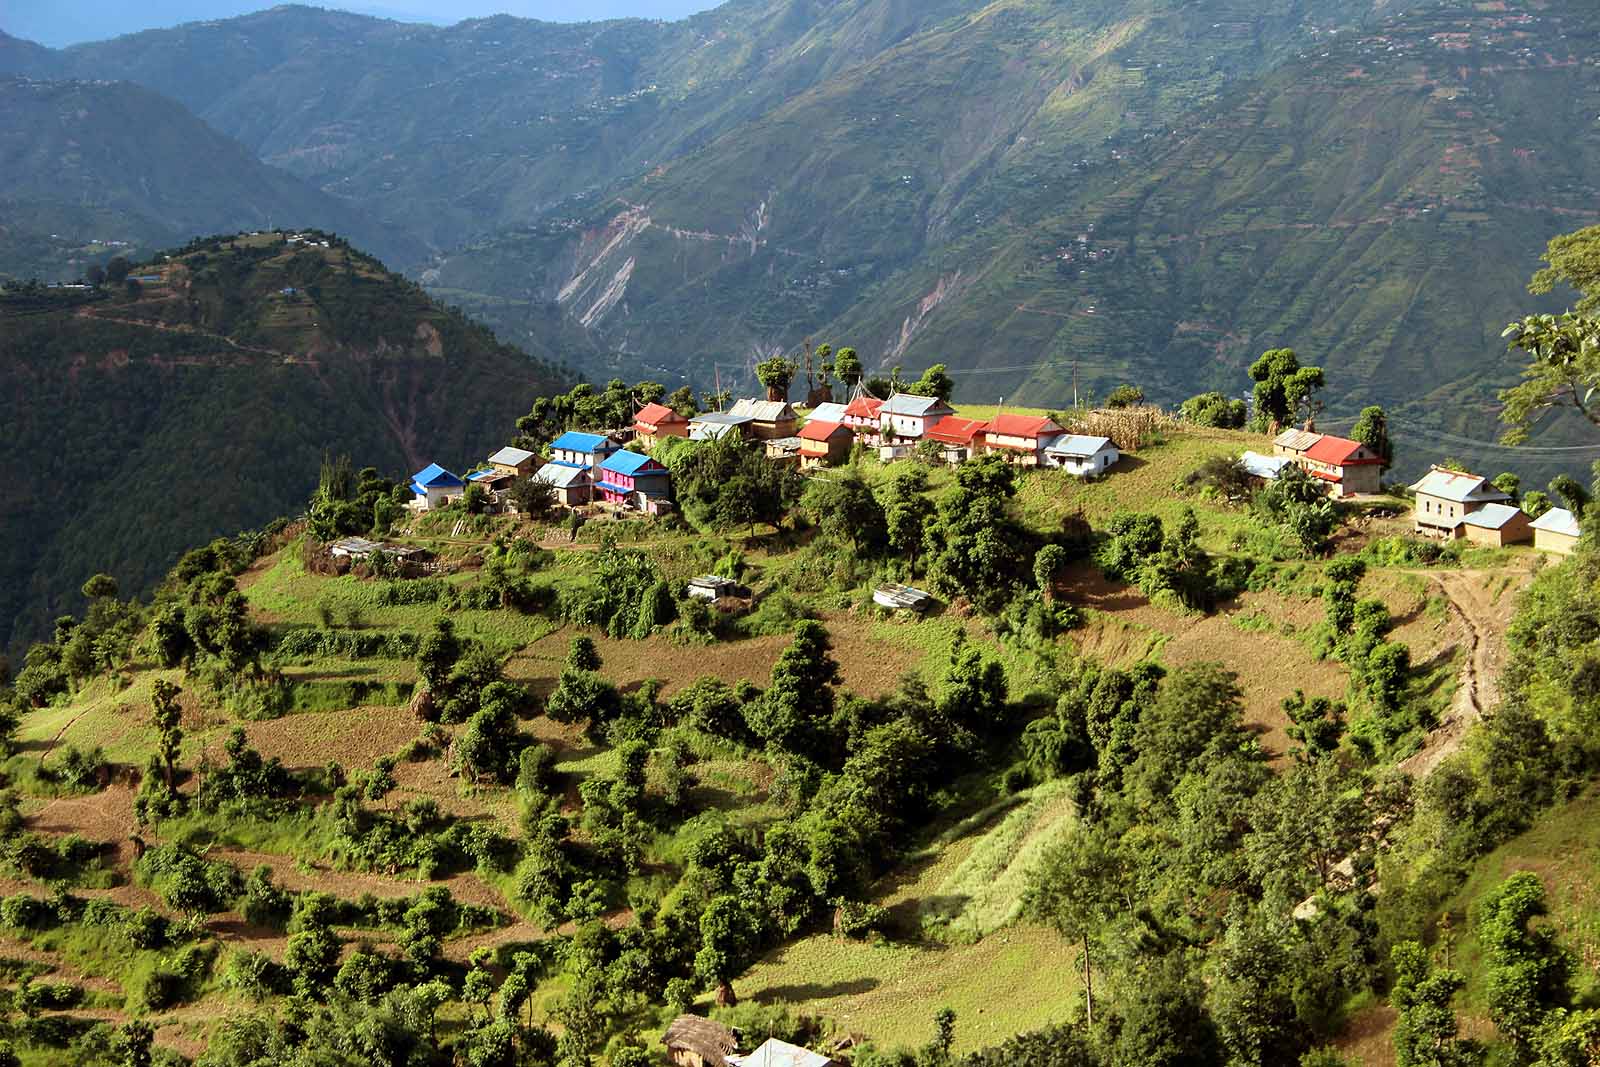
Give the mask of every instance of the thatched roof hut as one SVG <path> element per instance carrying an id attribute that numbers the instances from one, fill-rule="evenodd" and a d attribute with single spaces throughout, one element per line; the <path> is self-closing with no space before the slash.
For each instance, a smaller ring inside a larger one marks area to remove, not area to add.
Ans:
<path id="1" fill-rule="evenodd" d="M 729 1027 L 700 1016 L 686 1014 L 678 1017 L 669 1025 L 662 1038 L 674 1063 L 681 1067 L 727 1067 L 726 1057 L 738 1049 L 737 1037 Z"/>

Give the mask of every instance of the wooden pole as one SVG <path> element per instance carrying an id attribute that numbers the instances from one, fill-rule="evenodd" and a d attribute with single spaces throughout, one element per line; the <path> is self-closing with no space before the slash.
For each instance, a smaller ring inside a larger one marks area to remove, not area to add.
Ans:
<path id="1" fill-rule="evenodd" d="M 1092 1028 L 1094 1023 L 1093 1012 L 1092 975 L 1090 960 L 1090 953 L 1087 929 L 1084 930 L 1083 937 L 1083 946 L 1085 981 L 1087 1018 L 1088 1027 Z"/>

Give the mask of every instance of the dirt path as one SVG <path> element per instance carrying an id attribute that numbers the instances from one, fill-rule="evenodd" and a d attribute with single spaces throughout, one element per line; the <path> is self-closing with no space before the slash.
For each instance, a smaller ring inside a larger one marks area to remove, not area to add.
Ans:
<path id="1" fill-rule="evenodd" d="M 1505 657 L 1505 634 L 1515 610 L 1518 595 L 1532 579 L 1532 570 L 1411 571 L 1429 579 L 1430 585 L 1446 598 L 1451 620 L 1461 628 L 1466 652 L 1452 705 L 1437 728 L 1429 734 L 1422 750 L 1400 763 L 1402 769 L 1417 777 L 1425 777 L 1445 759 L 1459 750 L 1469 728 L 1500 701 L 1499 676 Z"/>

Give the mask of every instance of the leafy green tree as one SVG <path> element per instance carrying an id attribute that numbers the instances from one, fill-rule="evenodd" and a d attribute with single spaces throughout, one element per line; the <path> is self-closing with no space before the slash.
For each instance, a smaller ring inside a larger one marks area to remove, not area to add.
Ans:
<path id="1" fill-rule="evenodd" d="M 118 1057 L 119 1067 L 151 1067 L 153 1060 L 152 1050 L 155 1033 L 153 1025 L 146 1020 L 133 1020 L 117 1028 L 112 1042 L 114 1054 Z"/>
<path id="2" fill-rule="evenodd" d="M 1393 1033 L 1397 1067 L 1474 1067 L 1484 1061 L 1483 1049 L 1477 1042 L 1459 1037 L 1459 1024 L 1452 1006 L 1454 996 L 1466 982 L 1458 971 L 1433 968 L 1423 947 L 1413 941 L 1396 944 L 1390 953 L 1395 975 L 1390 1000 L 1399 1013 Z"/>
<path id="3" fill-rule="evenodd" d="M 1240 910 L 1231 915 L 1219 950 L 1214 957 L 1214 978 L 1208 993 L 1210 1012 L 1230 1064 L 1294 1064 L 1305 1047 L 1305 1028 L 1298 1016 L 1295 999 L 1296 961 L 1290 950 L 1297 939 L 1290 919 L 1264 909 Z"/>
<path id="4" fill-rule="evenodd" d="M 1183 666 L 1165 678 L 1155 701 L 1139 718 L 1133 745 L 1138 754 L 1131 771 L 1129 786 L 1141 806 L 1159 808 L 1169 805 L 1171 793 L 1182 777 L 1206 761 L 1230 752 L 1250 752 L 1259 759 L 1259 746 L 1251 748 L 1243 720 L 1243 702 L 1236 674 L 1211 661 Z"/>
<path id="5" fill-rule="evenodd" d="M 177 686 L 159 677 L 152 686 L 151 705 L 151 720 L 158 733 L 157 754 L 164 772 L 165 784 L 169 793 L 175 789 L 176 763 L 183 736 L 181 727 L 182 709 L 178 698 L 182 692 Z"/>
<path id="6" fill-rule="evenodd" d="M 759 927 L 742 900 L 735 896 L 723 895 L 715 898 L 708 904 L 700 919 L 701 946 L 695 957 L 695 970 L 703 979 L 715 985 L 717 1002 L 721 1007 L 735 1004 L 737 999 L 731 982 L 754 962 L 759 945 Z"/>
<path id="7" fill-rule="evenodd" d="M 110 575 L 103 573 L 97 573 L 85 582 L 81 589 L 82 595 L 89 599 L 115 599 L 119 593 L 119 586 L 117 580 Z"/>
<path id="8" fill-rule="evenodd" d="M 1365 445 L 1375 454 L 1382 458 L 1382 471 L 1387 472 L 1392 466 L 1394 454 L 1393 445 L 1389 435 L 1387 417 L 1381 406 L 1373 405 L 1363 408 L 1351 431 L 1351 438 Z"/>
<path id="9" fill-rule="evenodd" d="M 938 548 L 929 568 L 936 587 L 949 597 L 964 596 L 987 611 L 996 612 L 1009 602 L 1030 574 L 1028 535 L 1011 513 L 1011 501 L 1016 493 L 1016 470 L 1000 456 L 988 455 L 960 466 L 956 473 L 956 486 L 939 505 L 938 518 L 932 529 Z"/>
<path id="10" fill-rule="evenodd" d="M 1256 383 L 1254 393 L 1257 427 L 1264 431 L 1314 417 L 1321 406 L 1314 394 L 1325 385 L 1323 368 L 1301 365 L 1293 348 L 1268 350 L 1249 369 L 1249 375 Z"/>
<path id="11" fill-rule="evenodd" d="M 768 399 L 774 401 L 787 401 L 792 381 L 797 369 L 795 362 L 782 356 L 774 356 L 757 364 L 755 369 L 758 380 L 767 390 Z"/>
<path id="12" fill-rule="evenodd" d="M 1112 409 L 1118 409 L 1138 406 L 1144 402 L 1145 394 L 1141 387 L 1129 384 L 1123 384 L 1112 390 L 1106 399 L 1105 406 Z"/>
<path id="13" fill-rule="evenodd" d="M 1537 519 L 1551 510 L 1554 506 L 1548 494 L 1540 490 L 1532 490 L 1523 495 L 1521 507 L 1531 517 Z"/>
<path id="14" fill-rule="evenodd" d="M 124 256 L 114 256 L 105 266 L 105 280 L 112 285 L 121 285 L 127 278 L 131 270 L 131 264 Z"/>
<path id="15" fill-rule="evenodd" d="M 1126 909 L 1129 879 L 1114 839 L 1101 827 L 1081 821 L 1065 839 L 1047 849 L 1029 878 L 1023 902 L 1024 912 L 1056 929 L 1067 940 L 1080 943 L 1084 976 L 1086 1019 L 1094 1026 L 1093 944 L 1110 929 Z"/>
<path id="16" fill-rule="evenodd" d="M 871 489 L 859 475 L 851 473 L 838 478 L 814 479 L 807 485 L 801 504 L 811 521 L 826 539 L 837 545 L 848 545 L 863 558 L 874 558 L 881 554 L 889 542 L 884 507 L 873 494 Z"/>
<path id="17" fill-rule="evenodd" d="M 942 401 L 948 402 L 953 393 L 954 383 L 947 372 L 947 364 L 937 363 L 926 369 L 918 380 L 907 387 L 905 391 L 917 395 L 937 398 Z"/>
<path id="18" fill-rule="evenodd" d="M 1106 1050 L 1106 1067 L 1221 1067 L 1223 1060 L 1214 1025 L 1204 1009 L 1202 987 L 1180 955 L 1175 953 L 1143 966 L 1129 985 L 1129 993 L 1120 1011 L 1120 1025 Z"/>
<path id="19" fill-rule="evenodd" d="M 547 518 L 554 509 L 556 504 L 556 495 L 554 487 L 542 479 L 532 476 L 515 478 L 507 493 L 518 513 L 536 521 Z"/>
<path id="20" fill-rule="evenodd" d="M 593 672 L 600 670 L 602 665 L 601 657 L 592 639 L 583 634 L 572 637 L 564 666 L 565 670 Z"/>
<path id="21" fill-rule="evenodd" d="M 834 356 L 834 370 L 843 384 L 852 389 L 862 381 L 865 373 L 864 368 L 855 349 L 850 347 L 845 347 L 837 350 Z"/>
<path id="22" fill-rule="evenodd" d="M 1547 913 L 1544 884 L 1535 873 L 1524 871 L 1512 875 L 1483 898 L 1478 905 L 1477 936 L 1488 957 L 1487 996 L 1489 1012 L 1498 1030 L 1526 1050 L 1530 1048 L 1551 1010 L 1567 1007 L 1571 999 L 1570 983 L 1575 969 L 1572 958 L 1556 941 L 1555 931 L 1547 927 L 1533 928 L 1531 922 Z"/>
<path id="23" fill-rule="evenodd" d="M 1506 444 L 1524 443 L 1535 420 L 1548 410 L 1569 406 L 1593 425 L 1600 426 L 1600 408 L 1595 405 L 1595 395 L 1600 386 L 1600 319 L 1588 314 L 1567 312 L 1560 315 L 1544 314 L 1527 316 L 1519 322 L 1511 323 L 1503 333 L 1511 350 L 1524 352 L 1528 360 L 1520 384 L 1501 391 L 1501 421 L 1508 427 L 1502 438 Z"/>
<path id="24" fill-rule="evenodd" d="M 1186 421 L 1200 426 L 1229 429 L 1238 429 L 1244 426 L 1248 413 L 1244 400 L 1229 398 L 1219 392 L 1211 391 L 1191 397 L 1179 406 L 1179 416 Z"/>
<path id="25" fill-rule="evenodd" d="M 773 667 L 767 690 L 744 708 L 746 723 L 754 734 L 778 751 L 814 755 L 825 753 L 833 744 L 829 728 L 834 712 L 834 686 L 840 679 L 839 665 L 831 654 L 831 646 L 826 629 L 817 622 L 805 620 L 796 627 L 794 640 L 779 656 Z"/>

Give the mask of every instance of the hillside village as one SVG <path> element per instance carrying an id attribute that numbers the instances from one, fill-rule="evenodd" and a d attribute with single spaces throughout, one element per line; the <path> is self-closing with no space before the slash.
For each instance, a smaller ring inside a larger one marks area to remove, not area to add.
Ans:
<path id="1" fill-rule="evenodd" d="M 1416 1048 L 1523 1047 L 1589 1015 L 1583 985 L 1556 985 L 1507 1006 L 1498 909 L 1545 909 L 1575 956 L 1594 952 L 1589 898 L 1535 889 L 1524 867 L 1553 833 L 1585 864 L 1595 750 L 1593 489 L 1565 475 L 1543 490 L 1439 456 L 1397 455 L 1382 408 L 1367 406 L 1344 436 L 1319 431 L 1326 374 L 1278 348 L 1252 364 L 1250 401 L 1205 392 L 1167 411 L 1130 384 L 1071 410 L 963 403 L 942 364 L 911 380 L 870 375 L 853 350 L 822 347 L 756 367 L 764 396 L 616 381 L 539 393 L 478 461 L 436 434 L 407 443 L 429 461 L 405 479 L 325 453 L 315 489 L 294 514 L 186 551 L 146 602 L 101 573 L 0 685 L 0 1007 L 0 1063 L 101 1065 L 508 1067 L 1135 1067 L 1418 1062 Z M 256 356 L 301 368 L 278 344 L 329 317 L 271 234 L 243 241 L 264 266 Z M 130 305 L 97 298 L 75 315 L 91 323 L 168 310 L 218 241 L 143 276 Z M 360 265 L 340 242 L 316 237 L 318 263 Z M 1520 419 L 1558 393 L 1536 378 Z"/>

